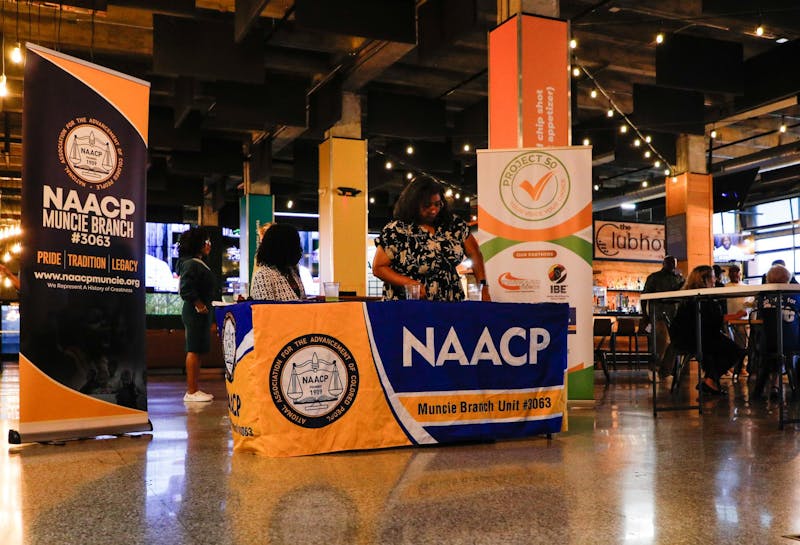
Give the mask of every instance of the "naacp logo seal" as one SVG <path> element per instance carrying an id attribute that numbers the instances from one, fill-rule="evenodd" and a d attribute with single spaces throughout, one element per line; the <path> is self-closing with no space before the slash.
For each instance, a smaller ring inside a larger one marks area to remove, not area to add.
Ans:
<path id="1" fill-rule="evenodd" d="M 560 160 L 551 154 L 539 151 L 530 151 L 518 155 L 505 166 L 500 177 L 500 194 L 501 200 L 508 211 L 518 218 L 528 221 L 540 221 L 550 218 L 563 208 L 570 194 L 570 179 L 568 171 Z"/>
<path id="2" fill-rule="evenodd" d="M 235 319 L 232 313 L 228 312 L 225 316 L 223 323 L 221 336 L 224 362 L 226 371 L 226 378 L 228 382 L 233 382 L 233 377 L 236 365 L 236 350 L 237 346 L 236 339 L 236 324 Z"/>
<path id="3" fill-rule="evenodd" d="M 108 126 L 96 119 L 80 117 L 68 122 L 59 134 L 58 143 L 59 160 L 65 167 L 65 172 L 74 182 L 83 187 L 90 187 L 94 189 L 104 189 L 110 187 L 118 179 L 121 174 L 123 162 L 122 157 L 122 150 L 118 139 Z"/>
<path id="4" fill-rule="evenodd" d="M 348 348 L 335 338 L 324 334 L 308 334 L 292 340 L 280 350 L 271 367 L 269 385 L 271 398 L 281 414 L 291 422 L 306 428 L 322 428 L 341 418 L 352 405 L 357 394 L 359 383 L 359 376 L 356 362 Z"/>

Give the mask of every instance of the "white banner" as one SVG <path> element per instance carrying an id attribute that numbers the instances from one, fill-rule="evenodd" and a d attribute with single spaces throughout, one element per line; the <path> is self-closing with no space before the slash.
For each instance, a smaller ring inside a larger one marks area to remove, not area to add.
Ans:
<path id="1" fill-rule="evenodd" d="M 593 399 L 592 292 L 592 262 L 591 149 L 587 147 L 566 147 L 505 150 L 478 150 L 478 188 L 480 205 L 478 209 L 479 240 L 486 263 L 487 278 L 493 300 L 503 302 L 567 302 L 570 306 L 570 332 L 568 344 L 568 382 L 570 399 Z"/>

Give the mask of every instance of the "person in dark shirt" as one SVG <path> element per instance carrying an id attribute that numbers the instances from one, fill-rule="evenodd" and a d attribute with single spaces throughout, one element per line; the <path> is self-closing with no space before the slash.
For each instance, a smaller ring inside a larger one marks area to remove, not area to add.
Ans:
<path id="1" fill-rule="evenodd" d="M 757 369 L 756 382 L 753 390 L 752 397 L 757 399 L 763 396 L 766 384 L 770 383 L 773 397 L 777 396 L 780 377 L 781 350 L 778 345 L 777 324 L 780 315 L 783 342 L 782 353 L 786 358 L 786 364 L 794 367 L 793 354 L 800 349 L 800 294 L 790 293 L 785 293 L 782 298 L 781 313 L 777 312 L 778 300 L 777 295 L 767 294 L 758 298 L 756 304 L 756 311 L 758 316 L 762 321 L 761 362 Z M 766 274 L 766 283 L 789 284 L 792 276 L 789 270 L 782 265 L 778 264 L 772 266 Z"/>
<path id="2" fill-rule="evenodd" d="M 667 324 L 675 314 L 676 303 L 653 301 L 648 306 L 648 301 L 642 301 L 642 311 L 644 318 L 656 331 L 656 358 L 653 371 L 663 378 L 671 375 L 674 357 L 671 351 L 666 350 L 670 342 Z M 668 254 L 664 259 L 660 270 L 650 274 L 646 279 L 642 293 L 650 293 L 672 291 L 679 290 L 685 281 L 677 267 L 677 258 Z"/>
<path id="3" fill-rule="evenodd" d="M 701 364 L 704 377 L 700 385 L 704 394 L 727 394 L 726 390 L 720 387 L 719 379 L 728 368 L 739 366 L 747 352 L 738 346 L 726 335 L 722 331 L 724 313 L 718 300 L 704 299 L 700 303 L 700 307 L 702 351 Z M 680 302 L 670 329 L 671 339 L 676 349 L 693 353 L 697 353 L 697 313 L 694 298 L 687 298 Z M 703 265 L 693 268 L 683 289 L 698 289 L 714 287 L 715 275 L 712 266 Z"/>

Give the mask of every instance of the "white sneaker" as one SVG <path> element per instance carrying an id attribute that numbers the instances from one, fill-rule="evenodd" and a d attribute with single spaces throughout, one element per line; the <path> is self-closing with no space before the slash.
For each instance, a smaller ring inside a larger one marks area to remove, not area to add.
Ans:
<path id="1" fill-rule="evenodd" d="M 183 401 L 186 402 L 209 402 L 213 400 L 214 395 L 198 390 L 191 394 L 187 392 L 184 396 Z"/>

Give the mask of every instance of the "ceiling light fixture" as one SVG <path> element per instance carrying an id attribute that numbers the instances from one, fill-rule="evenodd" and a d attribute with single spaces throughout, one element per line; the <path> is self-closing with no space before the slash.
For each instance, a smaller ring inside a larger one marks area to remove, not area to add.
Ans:
<path id="1" fill-rule="evenodd" d="M 763 25 L 759 24 L 756 29 L 755 32 L 756 35 L 759 36 L 759 37 L 764 35 L 764 29 Z"/>
<path id="2" fill-rule="evenodd" d="M 12 62 L 16 64 L 20 64 L 23 59 L 22 55 L 21 46 L 18 41 L 15 46 L 12 50 L 10 57 Z"/>
<path id="3" fill-rule="evenodd" d="M 363 191 L 356 188 L 350 187 L 340 186 L 335 188 L 340 196 L 349 197 L 355 197 Z"/>
<path id="4" fill-rule="evenodd" d="M 664 40 L 664 34 L 660 32 L 656 35 L 655 40 L 657 44 L 662 44 Z"/>
<path id="5" fill-rule="evenodd" d="M 779 128 L 779 132 L 784 133 L 786 133 L 787 129 L 787 127 L 785 124 L 781 124 Z"/>
<path id="6" fill-rule="evenodd" d="M 641 185 L 643 188 L 647 188 L 649 184 L 647 180 L 643 180 L 641 183 Z"/>
<path id="7" fill-rule="evenodd" d="M 789 41 L 787 38 L 783 37 L 782 37 L 775 40 L 777 44 L 783 44 Z"/>
<path id="8" fill-rule="evenodd" d="M 288 209 L 292 209 L 294 205 L 293 201 L 292 200 L 288 200 L 286 205 Z"/>
<path id="9" fill-rule="evenodd" d="M 634 203 L 623 203 L 619 206 L 624 210 L 635 210 L 636 208 L 636 204 Z"/>
<path id="10" fill-rule="evenodd" d="M 717 137 L 717 131 L 712 129 L 712 130 L 710 133 L 710 138 L 712 139 L 716 139 Z"/>

